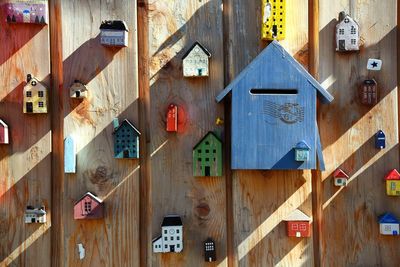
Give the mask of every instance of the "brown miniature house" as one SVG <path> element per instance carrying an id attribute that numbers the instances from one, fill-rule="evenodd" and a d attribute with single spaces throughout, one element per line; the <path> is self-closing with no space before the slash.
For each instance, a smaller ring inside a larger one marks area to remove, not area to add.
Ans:
<path id="1" fill-rule="evenodd" d="M 360 88 L 360 102 L 365 105 L 373 105 L 377 104 L 378 100 L 378 89 L 377 82 L 373 79 L 366 79 L 362 84 Z"/>
<path id="2" fill-rule="evenodd" d="M 74 208 L 74 219 L 98 219 L 103 218 L 104 210 L 104 205 L 103 201 L 93 194 L 89 192 L 87 192 L 82 198 L 75 203 Z"/>

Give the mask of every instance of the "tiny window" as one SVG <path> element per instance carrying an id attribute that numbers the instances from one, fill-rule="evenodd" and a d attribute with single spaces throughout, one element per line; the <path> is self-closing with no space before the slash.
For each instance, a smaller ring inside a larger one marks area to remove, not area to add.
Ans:
<path id="1" fill-rule="evenodd" d="M 31 91 L 27 91 L 26 93 L 26 97 L 32 97 L 32 92 Z"/>
<path id="2" fill-rule="evenodd" d="M 201 153 L 201 149 L 200 149 L 196 152 Z"/>
<path id="3" fill-rule="evenodd" d="M 305 231 L 306 229 L 306 224 L 300 224 L 300 231 Z"/>
<path id="4" fill-rule="evenodd" d="M 209 152 L 208 148 L 206 151 L 205 149 L 205 153 L 209 153 Z"/>
<path id="5" fill-rule="evenodd" d="M 173 241 L 174 239 L 173 235 L 172 237 L 171 235 L 170 240 Z"/>
<path id="6" fill-rule="evenodd" d="M 356 39 L 351 39 L 351 43 L 352 45 L 356 45 Z"/>
<path id="7" fill-rule="evenodd" d="M 168 245 L 163 246 L 165 247 L 166 250 L 168 247 Z"/>
<path id="8" fill-rule="evenodd" d="M 201 162 L 201 158 L 198 158 L 198 161 Z"/>
<path id="9" fill-rule="evenodd" d="M 178 235 L 177 238 L 178 242 L 180 239 L 180 237 Z"/>
<path id="10" fill-rule="evenodd" d="M 351 34 L 356 34 L 356 29 L 353 25 L 351 28 Z"/>
<path id="11" fill-rule="evenodd" d="M 44 97 L 44 92 L 42 91 L 38 91 L 38 96 L 40 97 Z"/>
<path id="12" fill-rule="evenodd" d="M 292 224 L 292 230 L 298 230 L 298 225 L 296 224 Z"/>
<path id="13" fill-rule="evenodd" d="M 344 35 L 344 29 L 339 29 L 339 33 L 340 35 Z"/>
<path id="14" fill-rule="evenodd" d="M 180 248 L 180 244 L 177 244 L 177 248 Z"/>
<path id="15" fill-rule="evenodd" d="M 167 230 L 164 230 L 164 234 L 167 234 Z"/>
<path id="16" fill-rule="evenodd" d="M 213 149 L 213 153 L 216 153 L 216 149 Z"/>
<path id="17" fill-rule="evenodd" d="M 181 231 L 178 229 L 177 228 L 176 233 L 179 233 Z"/>
<path id="18" fill-rule="evenodd" d="M 206 158 L 205 161 L 208 162 L 209 162 L 209 158 Z"/>
<path id="19" fill-rule="evenodd" d="M 204 143 L 207 145 L 211 144 L 207 141 Z"/>
<path id="20" fill-rule="evenodd" d="M 42 108 L 44 107 L 44 103 L 40 101 L 39 103 L 38 101 L 38 105 L 41 109 Z"/>
<path id="21" fill-rule="evenodd" d="M 164 240 L 167 241 L 169 239 L 166 237 L 164 237 Z"/>

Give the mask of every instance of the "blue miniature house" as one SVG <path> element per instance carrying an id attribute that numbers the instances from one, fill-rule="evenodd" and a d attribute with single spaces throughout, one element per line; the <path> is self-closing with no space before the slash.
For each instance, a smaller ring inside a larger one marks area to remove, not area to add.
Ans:
<path id="1" fill-rule="evenodd" d="M 75 140 L 72 136 L 68 136 L 64 141 L 64 163 L 65 173 L 76 173 L 76 144 Z"/>
<path id="2" fill-rule="evenodd" d="M 383 235 L 395 235 L 395 236 L 399 235 L 399 221 L 393 214 L 389 213 L 385 213 L 379 217 L 380 233 Z"/>
<path id="3" fill-rule="evenodd" d="M 274 169 L 317 169 L 317 154 L 320 162 L 320 169 L 324 169 L 320 140 L 318 131 L 316 114 L 318 93 L 323 103 L 330 103 L 333 98 L 277 41 L 274 41 L 265 49 L 234 79 L 232 83 L 221 92 L 216 98 L 217 102 L 221 101 L 232 91 L 232 124 L 231 163 L 232 169 L 259 169 L 263 170 Z"/>
<path id="4" fill-rule="evenodd" d="M 376 133 L 375 138 L 375 147 L 378 149 L 384 149 L 386 146 L 386 140 L 385 133 L 381 130 L 380 130 Z"/>
<path id="5" fill-rule="evenodd" d="M 119 125 L 118 119 L 114 119 L 114 158 L 121 158 L 119 159 L 126 158 L 135 159 L 139 158 L 139 139 L 140 133 L 137 128 L 126 119 Z"/>

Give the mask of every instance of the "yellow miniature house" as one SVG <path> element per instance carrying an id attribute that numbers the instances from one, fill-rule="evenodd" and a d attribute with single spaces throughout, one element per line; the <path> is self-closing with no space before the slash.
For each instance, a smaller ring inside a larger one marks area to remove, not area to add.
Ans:
<path id="1" fill-rule="evenodd" d="M 262 29 L 261 38 L 264 40 L 282 40 L 285 38 L 286 26 L 286 0 L 262 0 Z"/>
<path id="2" fill-rule="evenodd" d="M 400 176 L 399 172 L 395 169 L 394 169 L 390 171 L 385 178 L 386 182 L 386 187 L 387 195 L 390 196 L 400 196 Z"/>
<path id="3" fill-rule="evenodd" d="M 23 113 L 47 113 L 48 91 L 46 87 L 42 84 L 34 77 L 33 78 L 31 74 L 27 74 L 27 83 L 24 88 L 23 93 Z"/>

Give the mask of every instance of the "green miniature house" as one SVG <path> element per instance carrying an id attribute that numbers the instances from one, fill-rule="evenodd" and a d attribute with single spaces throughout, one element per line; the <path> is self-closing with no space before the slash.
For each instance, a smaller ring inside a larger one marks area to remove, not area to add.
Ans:
<path id="1" fill-rule="evenodd" d="M 193 149 L 193 176 L 222 176 L 222 142 L 213 132 L 209 132 Z"/>
<path id="2" fill-rule="evenodd" d="M 294 149 L 295 149 L 295 160 L 298 161 L 307 161 L 309 160 L 310 148 L 307 143 L 303 140 L 304 141 L 299 142 Z"/>

